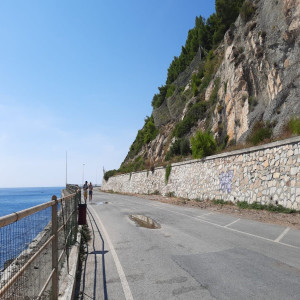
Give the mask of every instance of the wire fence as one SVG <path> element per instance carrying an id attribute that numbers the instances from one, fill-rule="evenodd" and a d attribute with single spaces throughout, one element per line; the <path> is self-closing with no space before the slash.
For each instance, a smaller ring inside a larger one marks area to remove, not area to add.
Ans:
<path id="1" fill-rule="evenodd" d="M 77 208 L 81 198 L 80 190 L 78 187 L 71 190 L 72 193 L 65 197 L 58 199 L 54 195 L 51 201 L 25 210 L 2 217 L 0 217 L 0 299 L 58 299 L 58 294 L 59 278 L 63 277 L 64 270 L 69 271 L 69 253 L 72 246 L 76 241 L 78 225 L 77 218 Z"/>

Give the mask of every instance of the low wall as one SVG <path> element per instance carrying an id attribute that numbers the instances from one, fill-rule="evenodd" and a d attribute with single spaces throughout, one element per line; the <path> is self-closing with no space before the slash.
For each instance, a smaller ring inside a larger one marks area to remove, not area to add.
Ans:
<path id="1" fill-rule="evenodd" d="M 171 192 L 177 197 L 193 199 L 221 199 L 234 202 L 239 201 L 246 201 L 250 203 L 257 201 L 266 204 L 280 204 L 286 207 L 300 210 L 300 136 L 285 140 L 265 145 L 217 155 L 208 157 L 200 160 L 194 160 L 172 164 L 171 172 L 167 184 L 165 180 L 165 175 L 166 169 L 162 167 L 155 168 L 154 172 L 148 171 L 144 171 L 120 175 L 109 178 L 107 182 L 103 179 L 102 186 L 102 190 L 106 191 L 111 190 L 117 192 L 149 194 L 159 191 L 163 196 Z"/>

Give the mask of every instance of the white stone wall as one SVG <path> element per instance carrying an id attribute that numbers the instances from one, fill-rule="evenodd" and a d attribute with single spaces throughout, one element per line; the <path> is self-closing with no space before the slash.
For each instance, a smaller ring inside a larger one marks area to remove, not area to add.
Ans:
<path id="1" fill-rule="evenodd" d="M 165 182 L 165 168 L 161 167 L 155 169 L 153 173 L 150 171 L 145 171 L 111 177 L 107 182 L 103 179 L 102 186 L 102 190 L 129 193 L 150 194 L 158 190 L 163 196 L 172 191 L 175 196 L 192 199 L 221 199 L 234 202 L 239 201 L 246 201 L 250 203 L 257 201 L 266 204 L 280 204 L 286 207 L 300 210 L 300 137 L 295 137 L 287 140 L 242 150 L 213 156 L 200 160 L 194 160 L 173 164 L 169 178 L 168 183 Z"/>

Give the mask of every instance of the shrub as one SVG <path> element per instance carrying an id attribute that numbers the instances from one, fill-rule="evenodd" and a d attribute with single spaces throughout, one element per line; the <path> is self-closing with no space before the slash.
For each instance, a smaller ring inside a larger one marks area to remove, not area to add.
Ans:
<path id="1" fill-rule="evenodd" d="M 186 138 L 179 138 L 181 139 L 176 139 L 175 141 L 170 148 L 170 149 L 166 155 L 165 160 L 166 161 L 170 160 L 172 157 L 182 155 L 182 156 L 186 156 L 190 154 L 191 153 L 190 144 L 189 140 Z"/>
<path id="2" fill-rule="evenodd" d="M 216 141 L 211 133 L 207 131 L 205 132 L 197 131 L 196 136 L 191 138 L 192 152 L 193 158 L 202 158 L 206 156 L 211 155 L 216 151 L 217 147 Z"/>
<path id="3" fill-rule="evenodd" d="M 210 104 L 212 104 L 212 105 L 216 103 L 218 99 L 218 92 L 220 84 L 220 79 L 219 77 L 215 79 L 214 85 L 215 85 L 213 90 L 212 91 L 211 95 L 209 99 Z"/>
<path id="4" fill-rule="evenodd" d="M 158 133 L 158 129 L 155 127 L 154 120 L 153 116 L 149 117 L 147 116 L 144 121 L 145 121 L 144 125 L 142 129 L 138 131 L 138 133 L 133 143 L 132 144 L 125 160 L 129 158 L 134 158 L 141 150 L 143 146 L 143 145 L 148 143 L 156 137 Z"/>
<path id="5" fill-rule="evenodd" d="M 180 141 L 180 153 L 182 156 L 186 156 L 190 154 L 191 152 L 190 143 L 188 139 L 186 138 L 182 138 Z"/>
<path id="6" fill-rule="evenodd" d="M 122 164 L 120 167 L 117 171 L 117 172 L 122 173 L 128 173 L 137 171 L 141 171 L 141 170 L 145 169 L 145 161 L 143 157 L 142 156 L 138 156 L 134 161 L 126 163 L 122 163 Z"/>
<path id="7" fill-rule="evenodd" d="M 242 19 L 244 22 L 248 22 L 253 16 L 255 12 L 256 9 L 254 5 L 251 0 L 246 0 L 242 6 L 240 11 L 240 15 Z"/>
<path id="8" fill-rule="evenodd" d="M 197 74 L 193 74 L 192 77 L 192 83 L 193 95 L 196 96 L 198 95 L 198 87 L 199 87 L 201 83 L 201 79 L 203 75 L 203 72 L 198 72 Z"/>
<path id="9" fill-rule="evenodd" d="M 146 144 L 153 140 L 157 136 L 158 132 L 158 130 L 155 125 L 154 122 L 153 116 L 149 117 L 146 117 L 145 122 L 144 128 L 143 137 L 144 144 Z"/>
<path id="10" fill-rule="evenodd" d="M 256 98 L 252 96 L 251 95 L 248 99 L 249 109 L 251 111 L 253 111 L 255 106 L 259 103 L 258 102 Z"/>
<path id="11" fill-rule="evenodd" d="M 218 204 L 225 205 L 232 205 L 232 202 L 221 200 L 223 199 L 213 199 L 213 204 L 218 205 Z"/>
<path id="12" fill-rule="evenodd" d="M 298 118 L 293 118 L 288 122 L 288 126 L 292 134 L 299 135 L 300 133 L 300 119 Z"/>
<path id="13" fill-rule="evenodd" d="M 110 170 L 106 172 L 105 171 L 104 177 L 105 181 L 108 181 L 109 178 L 113 176 L 117 173 L 117 170 L 113 169 L 115 170 Z"/>
<path id="14" fill-rule="evenodd" d="M 171 97 L 173 94 L 176 88 L 176 86 L 172 84 L 170 85 L 169 85 L 167 90 L 166 97 L 167 98 Z"/>
<path id="15" fill-rule="evenodd" d="M 171 171 L 172 166 L 170 165 L 172 164 L 168 164 L 166 168 L 165 177 L 165 182 L 167 185 Z"/>
<path id="16" fill-rule="evenodd" d="M 225 107 L 221 104 L 220 103 L 217 107 L 217 111 L 220 115 L 221 114 L 224 108 Z"/>
<path id="17" fill-rule="evenodd" d="M 176 137 L 181 137 L 189 132 L 192 127 L 196 125 L 196 124 L 199 119 L 203 119 L 207 110 L 207 106 L 208 106 L 207 102 L 198 102 L 200 103 L 195 103 L 191 108 L 183 120 L 176 124 L 173 134 Z"/>
<path id="18" fill-rule="evenodd" d="M 281 205 L 277 205 L 269 204 L 268 205 L 262 204 L 258 202 L 254 202 L 250 204 L 248 202 L 244 201 L 240 202 L 237 202 L 237 206 L 240 208 L 245 209 L 266 210 L 274 212 L 286 213 L 290 214 L 291 213 L 296 213 L 297 211 L 293 209 L 286 208 Z"/>
<path id="19" fill-rule="evenodd" d="M 246 139 L 250 142 L 255 145 L 256 145 L 265 140 L 271 138 L 272 134 L 272 127 L 270 124 L 266 124 L 263 122 L 256 122 L 254 126 L 251 135 Z"/>
<path id="20" fill-rule="evenodd" d="M 175 193 L 173 192 L 169 192 L 165 194 L 167 195 L 165 196 L 170 197 L 175 197 Z"/>

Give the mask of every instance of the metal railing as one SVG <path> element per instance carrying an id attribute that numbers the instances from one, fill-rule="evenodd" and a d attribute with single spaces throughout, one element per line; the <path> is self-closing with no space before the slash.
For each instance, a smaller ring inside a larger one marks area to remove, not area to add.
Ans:
<path id="1" fill-rule="evenodd" d="M 55 196 L 49 202 L 5 216 L 0 217 L 0 299 L 58 299 L 59 289 L 59 278 L 62 277 L 63 270 L 69 269 L 69 252 L 71 247 L 76 241 L 78 225 L 77 218 L 77 208 L 81 198 L 81 193 L 78 188 L 76 192 L 60 199 Z"/>

